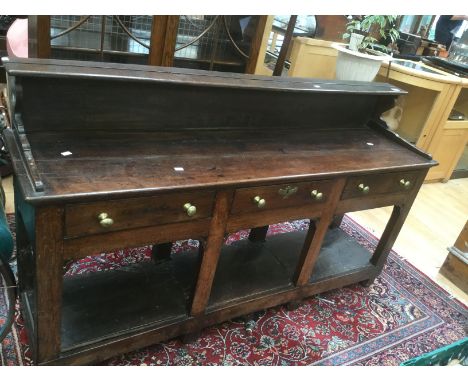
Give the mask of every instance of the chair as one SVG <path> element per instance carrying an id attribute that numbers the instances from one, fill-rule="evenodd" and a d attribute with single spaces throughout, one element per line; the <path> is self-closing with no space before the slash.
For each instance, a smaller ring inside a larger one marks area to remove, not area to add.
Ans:
<path id="1" fill-rule="evenodd" d="M 13 251 L 14 244 L 12 235 L 9 228 L 4 208 L 5 204 L 5 194 L 0 180 L 0 259 L 0 302 L 4 297 L 7 308 L 7 313 L 5 319 L 0 316 L 0 343 L 4 339 L 11 328 L 14 318 L 15 304 L 17 295 L 15 278 L 9 264 Z"/>

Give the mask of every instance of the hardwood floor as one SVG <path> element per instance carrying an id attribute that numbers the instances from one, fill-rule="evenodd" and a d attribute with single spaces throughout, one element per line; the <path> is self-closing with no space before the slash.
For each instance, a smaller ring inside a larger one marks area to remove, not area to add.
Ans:
<path id="1" fill-rule="evenodd" d="M 449 292 L 452 295 L 468 305 L 468 295 L 443 276 L 439 274 L 439 270 L 447 255 L 447 247 L 453 245 L 465 223 L 468 217 L 468 178 L 451 180 L 446 183 L 434 183 L 424 184 L 415 202 L 394 246 L 395 251 Z M 349 214 L 354 220 L 378 237 L 382 234 L 391 212 L 390 206 L 371 210 L 355 212 Z M 8 214 L 14 212 L 14 199 L 12 181 L 12 176 L 2 180 L 5 191 L 7 201 L 6 210 Z"/>

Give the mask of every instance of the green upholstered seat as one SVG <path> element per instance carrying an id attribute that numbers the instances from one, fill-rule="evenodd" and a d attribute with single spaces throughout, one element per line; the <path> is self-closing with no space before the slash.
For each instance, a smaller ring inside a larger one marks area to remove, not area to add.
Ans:
<path id="1" fill-rule="evenodd" d="M 4 208 L 5 204 L 5 196 L 0 177 L 0 274 L 1 286 L 7 288 L 6 311 L 7 313 L 0 324 L 0 344 L 9 332 L 14 320 L 15 304 L 17 296 L 15 285 L 15 278 L 9 263 L 8 262 L 12 255 L 13 251 L 13 238 L 9 228 Z"/>
<path id="2" fill-rule="evenodd" d="M 5 198 L 0 178 L 0 190 L 1 188 L 0 196 L 1 200 L 0 201 L 0 256 L 1 260 L 5 263 L 11 258 L 13 251 L 13 238 L 9 228 L 4 208 L 5 202 Z"/>

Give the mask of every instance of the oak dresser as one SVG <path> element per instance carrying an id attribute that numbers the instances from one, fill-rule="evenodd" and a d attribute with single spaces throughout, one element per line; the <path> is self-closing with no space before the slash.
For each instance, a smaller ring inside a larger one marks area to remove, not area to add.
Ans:
<path id="1" fill-rule="evenodd" d="M 389 84 L 286 78 L 279 78 L 133 65 L 71 61 L 10 59 L 5 61 L 8 83 L 10 128 L 3 133 L 14 164 L 18 269 L 21 306 L 36 364 L 87 364 L 178 336 L 194 334 L 206 326 L 281 304 L 295 305 L 308 296 L 355 283 L 370 284 L 380 272 L 429 168 L 437 162 L 387 129 L 378 116 L 393 106 L 395 98 L 406 93 Z M 343 213 L 384 206 L 394 206 L 389 222 L 374 253 L 369 252 L 339 228 Z M 129 248 L 152 245 L 152 259 L 110 271 L 64 276 L 64 263 L 120 248 Z M 266 236 L 269 225 L 299 219 L 309 220 L 309 230 Z M 171 254 L 172 243 L 186 239 L 199 240 L 198 250 Z M 226 235 L 245 229 L 251 230 L 247 239 L 225 244 Z"/>

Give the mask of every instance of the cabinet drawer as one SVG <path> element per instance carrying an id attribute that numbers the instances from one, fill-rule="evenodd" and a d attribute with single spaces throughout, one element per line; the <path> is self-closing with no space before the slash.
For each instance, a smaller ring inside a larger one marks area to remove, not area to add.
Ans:
<path id="1" fill-rule="evenodd" d="M 375 195 L 410 191 L 413 188 L 419 172 L 412 171 L 410 172 L 404 172 L 355 176 L 349 178 L 346 184 L 341 197 L 341 200 L 362 197 L 370 195 Z"/>
<path id="2" fill-rule="evenodd" d="M 66 236 L 73 237 L 103 232 L 121 230 L 195 220 L 210 217 L 212 213 L 214 198 L 214 192 L 194 192 L 166 194 L 150 197 L 144 197 L 131 199 L 115 200 L 85 204 L 67 205 L 65 213 L 65 222 Z"/>
<path id="3" fill-rule="evenodd" d="M 235 193 L 233 204 L 230 213 L 235 215 L 260 211 L 290 207 L 305 205 L 324 203 L 328 198 L 333 182 L 334 181 L 326 181 L 304 182 L 246 188 L 237 189 Z"/>

